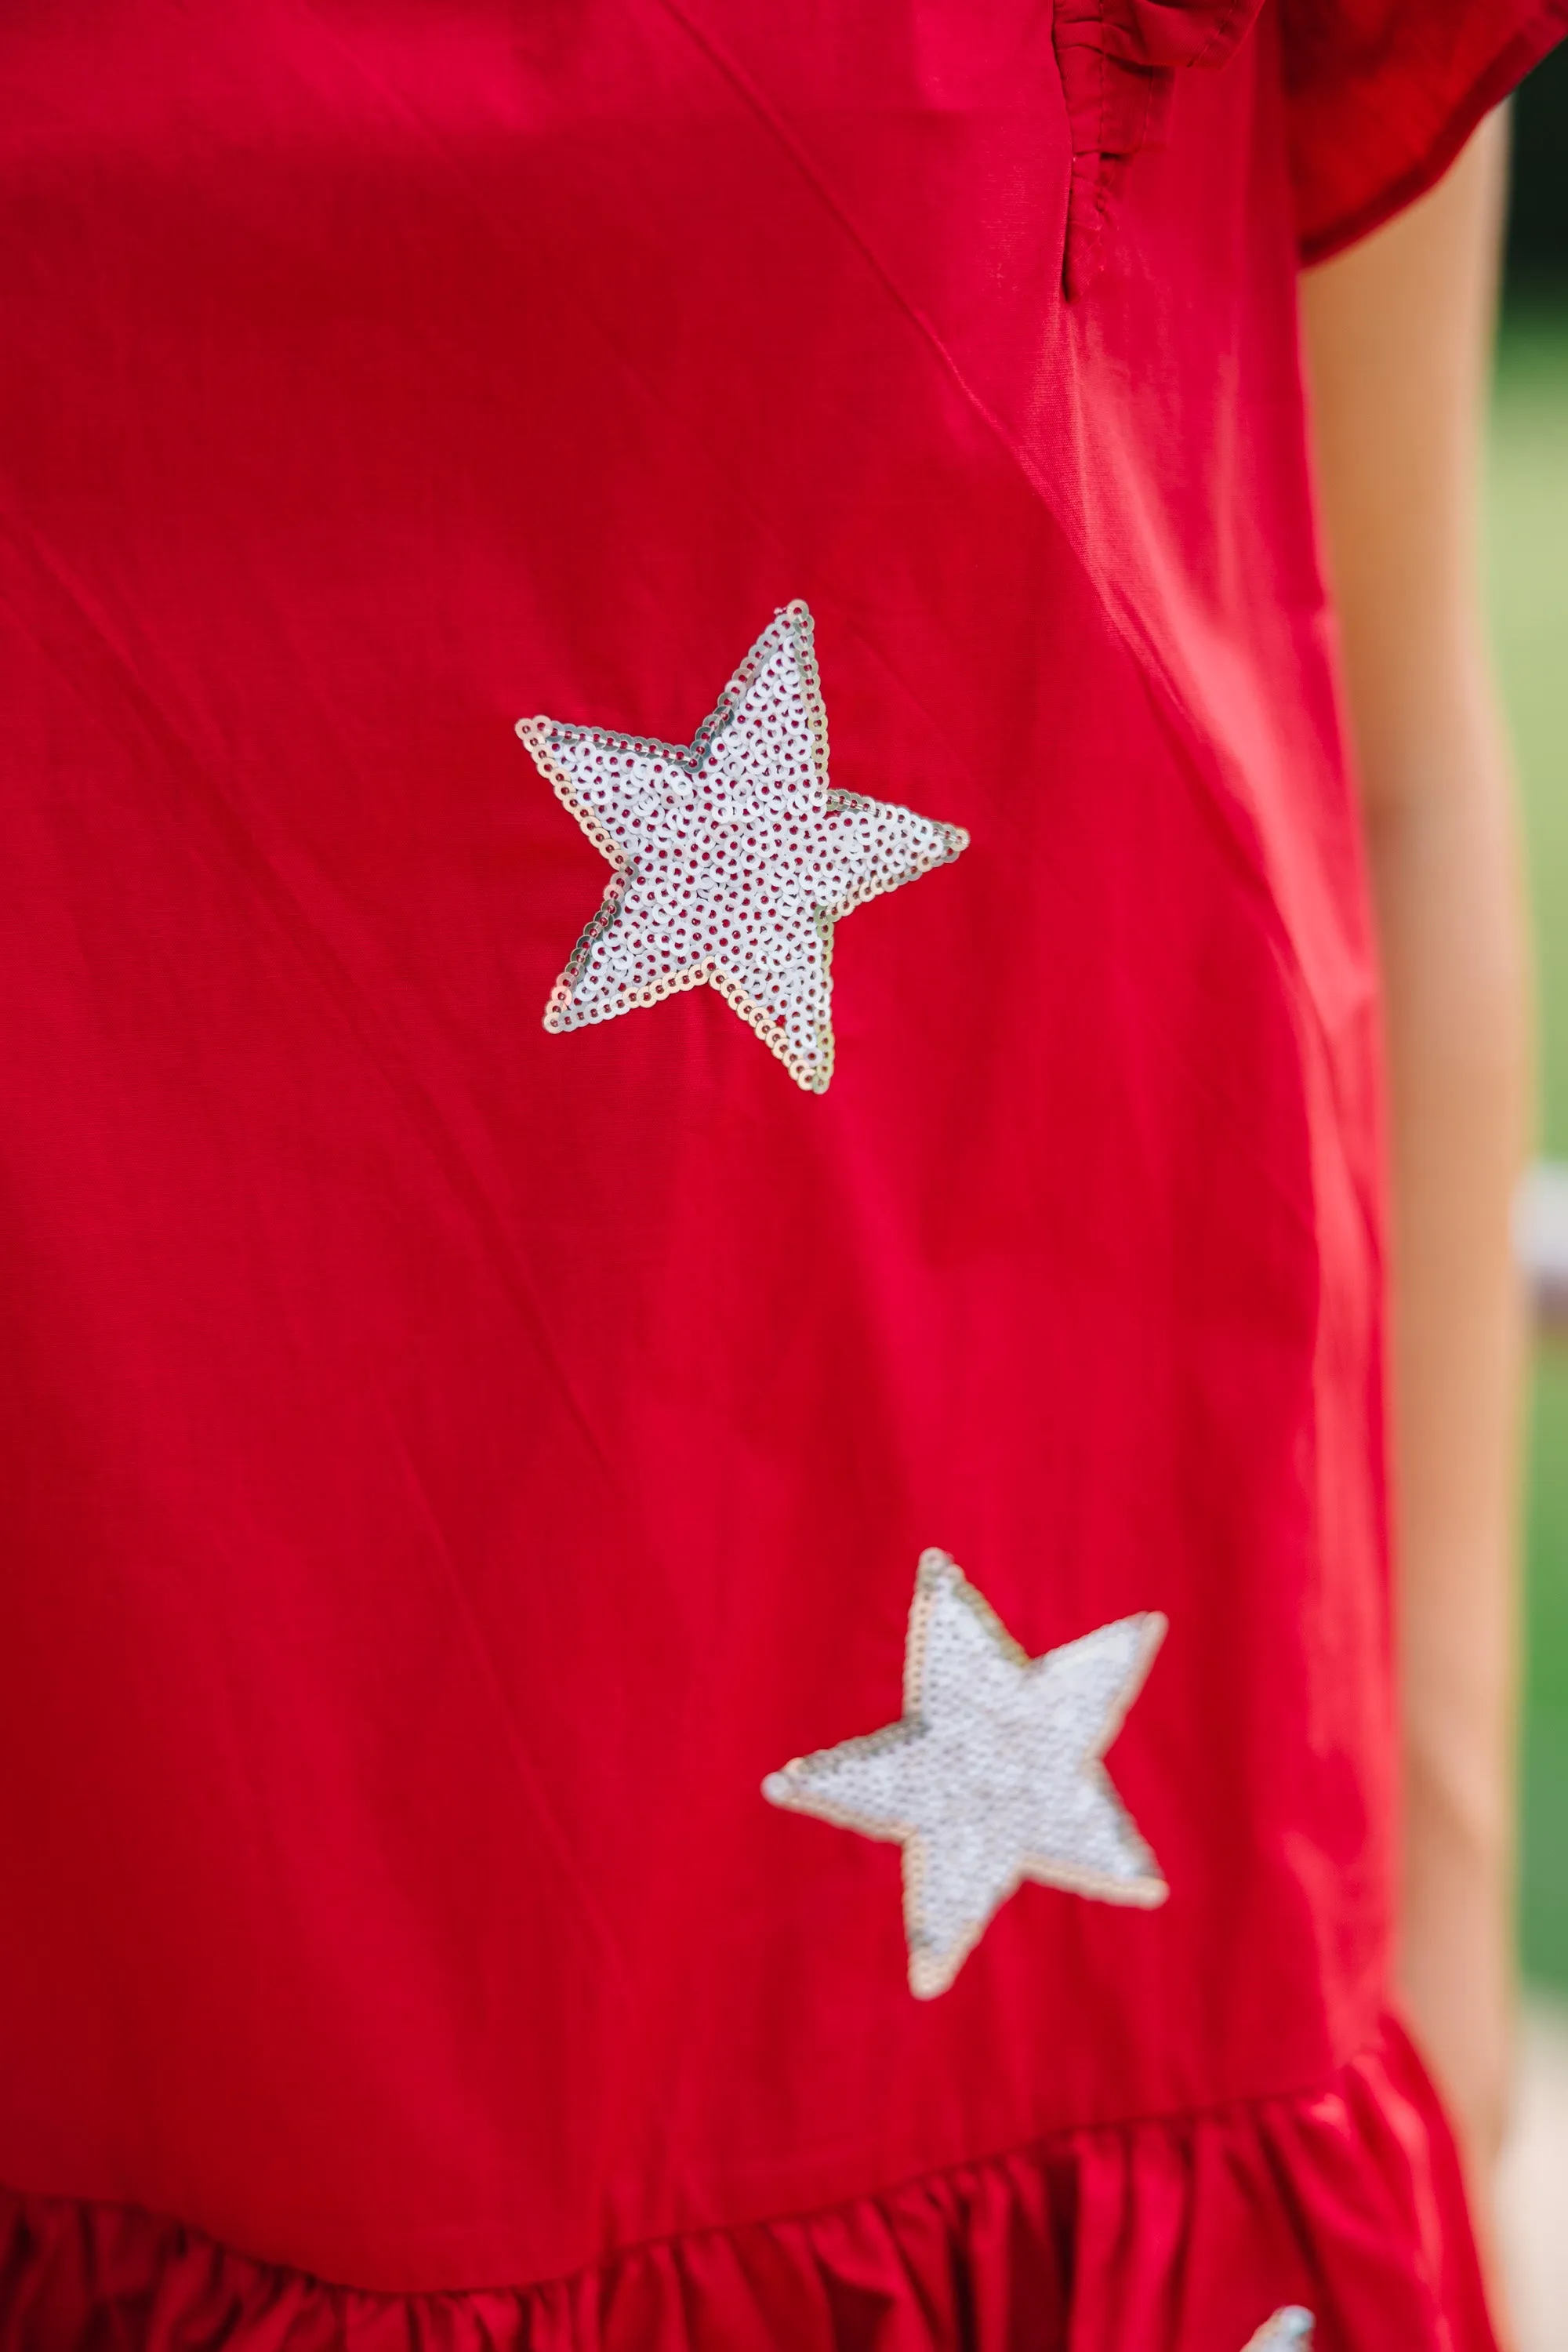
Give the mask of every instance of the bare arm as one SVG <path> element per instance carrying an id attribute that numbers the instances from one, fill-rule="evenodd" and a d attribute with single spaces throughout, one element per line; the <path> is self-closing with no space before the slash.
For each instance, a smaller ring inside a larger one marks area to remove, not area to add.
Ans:
<path id="1" fill-rule="evenodd" d="M 1393 1116 L 1395 1413 L 1406 1809 L 1401 1981 L 1408 2014 L 1447 2092 L 1481 2195 L 1502 2128 L 1507 2095 L 1511 1980 L 1516 1431 L 1523 1316 L 1509 1246 L 1509 1206 L 1525 1151 L 1529 1101 L 1526 957 L 1509 762 L 1497 718 L 1479 609 L 1479 479 L 1506 155 L 1505 123 L 1494 116 L 1434 193 L 1380 233 L 1304 278 L 1303 303 L 1325 533 L 1340 611 L 1385 979 Z"/>

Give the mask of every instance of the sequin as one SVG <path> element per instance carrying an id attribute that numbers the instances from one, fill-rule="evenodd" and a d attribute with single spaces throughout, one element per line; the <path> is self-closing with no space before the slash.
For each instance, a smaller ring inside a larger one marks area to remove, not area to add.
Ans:
<path id="1" fill-rule="evenodd" d="M 1310 2346 L 1315 2325 L 1312 2314 L 1300 2306 L 1291 2305 L 1280 2309 L 1250 2338 L 1242 2352 L 1289 2352 L 1289 2347 Z"/>
<path id="2" fill-rule="evenodd" d="M 1030 1660 L 947 1553 L 931 1549 L 920 1561 L 905 1654 L 903 1717 L 894 1725 L 790 1762 L 763 1783 L 771 1801 L 901 1846 L 910 1989 L 923 1999 L 945 1990 L 999 1907 L 1026 1879 L 1113 1903 L 1152 1906 L 1163 1901 L 1168 1888 L 1100 1761 L 1142 1682 L 1167 1626 L 1158 1612 L 1131 1615 Z"/>
<path id="3" fill-rule="evenodd" d="M 549 1000 L 543 1025 L 559 1033 L 598 1023 L 704 982 L 714 986 L 808 1091 L 824 1092 L 832 1075 L 831 966 L 835 921 L 858 906 L 956 858 L 969 843 L 965 831 L 828 784 L 826 722 L 807 607 L 797 600 L 773 616 L 688 747 L 537 718 L 519 720 L 516 730 L 542 774 L 616 871 L 600 907 L 587 925 Z"/>

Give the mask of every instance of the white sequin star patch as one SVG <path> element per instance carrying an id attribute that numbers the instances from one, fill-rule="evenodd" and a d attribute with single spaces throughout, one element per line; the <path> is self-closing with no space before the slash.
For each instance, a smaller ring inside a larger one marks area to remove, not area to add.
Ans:
<path id="1" fill-rule="evenodd" d="M 1163 1902 L 1168 1888 L 1101 1763 L 1165 1633 L 1166 1619 L 1153 1612 L 1124 1618 L 1030 1660 L 948 1554 L 931 1549 L 921 1558 L 907 1639 L 902 1719 L 878 1731 L 790 1762 L 763 1783 L 771 1801 L 903 1846 L 904 1906 L 910 1990 L 921 1999 L 944 1991 L 1000 1906 L 1027 1879 L 1111 1902 L 1149 1906 Z"/>
<path id="2" fill-rule="evenodd" d="M 560 1032 L 606 1020 L 705 982 L 717 989 L 808 1091 L 825 1091 L 834 1066 L 830 970 L 835 920 L 858 906 L 955 858 L 969 842 L 963 830 L 828 785 L 826 723 L 807 607 L 796 601 L 773 617 L 688 747 L 539 718 L 520 720 L 516 730 L 541 772 L 616 870 L 602 904 L 585 929 L 549 1000 L 543 1025 Z"/>
<path id="3" fill-rule="evenodd" d="M 1242 2352 L 1289 2352 L 1289 2347 L 1304 2347 L 1310 2345 L 1315 2331 L 1312 2314 L 1300 2306 L 1292 2305 L 1281 2309 L 1251 2337 Z"/>

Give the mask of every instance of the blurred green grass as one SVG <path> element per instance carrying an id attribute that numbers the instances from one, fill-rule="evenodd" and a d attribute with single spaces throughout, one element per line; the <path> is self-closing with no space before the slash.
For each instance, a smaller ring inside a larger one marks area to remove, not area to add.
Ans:
<path id="1" fill-rule="evenodd" d="M 1521 774 L 1540 983 L 1543 1150 L 1568 1160 L 1568 303 L 1511 307 L 1500 340 L 1489 461 L 1489 579 L 1495 646 Z M 1557 1344 L 1540 1352 L 1533 1387 L 1527 1522 L 1527 1591 L 1521 1922 L 1525 1971 L 1539 1981 L 1568 1986 L 1568 1347 Z"/>

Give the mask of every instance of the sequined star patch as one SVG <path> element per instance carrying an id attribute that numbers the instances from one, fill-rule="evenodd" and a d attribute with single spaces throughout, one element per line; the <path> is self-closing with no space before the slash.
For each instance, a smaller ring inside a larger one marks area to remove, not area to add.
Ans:
<path id="1" fill-rule="evenodd" d="M 895 1724 L 789 1763 L 763 1783 L 771 1801 L 903 1846 L 904 1907 L 910 1990 L 923 1999 L 945 1990 L 1000 1906 L 1027 1879 L 1114 1903 L 1151 1906 L 1164 1901 L 1168 1888 L 1100 1761 L 1141 1686 L 1167 1626 L 1158 1612 L 1128 1616 L 1031 1660 L 947 1554 L 932 1549 L 920 1561 L 905 1655 L 903 1717 Z"/>
<path id="2" fill-rule="evenodd" d="M 1306 2347 L 1311 2344 L 1315 2324 L 1311 2314 L 1300 2306 L 1293 2305 L 1280 2309 L 1249 2340 L 1242 2352 L 1290 2352 L 1290 2347 Z"/>
<path id="3" fill-rule="evenodd" d="M 673 745 L 540 717 L 518 721 L 517 731 L 542 772 L 615 870 L 602 904 L 587 925 L 549 1000 L 543 1025 L 561 1032 L 604 1021 L 703 982 L 713 985 L 808 1091 L 824 1092 L 832 1075 L 831 962 L 835 921 L 858 906 L 958 857 L 969 840 L 963 830 L 828 784 L 826 722 L 807 606 L 796 601 L 774 615 L 689 746 Z"/>

